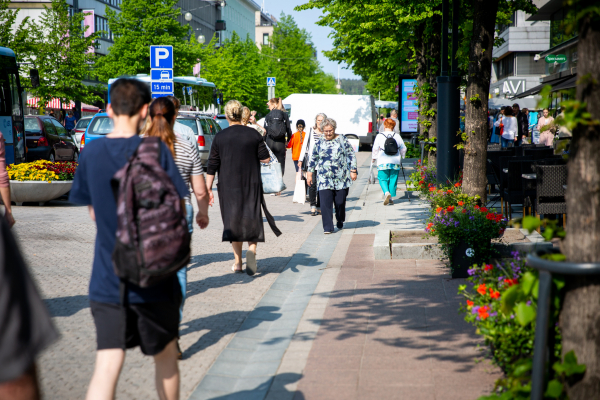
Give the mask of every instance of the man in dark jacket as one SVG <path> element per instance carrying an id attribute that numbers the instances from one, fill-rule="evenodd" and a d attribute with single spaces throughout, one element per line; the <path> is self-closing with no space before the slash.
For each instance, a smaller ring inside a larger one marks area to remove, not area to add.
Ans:
<path id="1" fill-rule="evenodd" d="M 517 118 L 518 130 L 517 141 L 515 146 L 521 146 L 523 138 L 528 136 L 528 130 L 529 124 L 527 115 L 523 112 L 521 112 L 519 104 L 515 103 L 512 107 L 513 109 L 513 115 Z"/>

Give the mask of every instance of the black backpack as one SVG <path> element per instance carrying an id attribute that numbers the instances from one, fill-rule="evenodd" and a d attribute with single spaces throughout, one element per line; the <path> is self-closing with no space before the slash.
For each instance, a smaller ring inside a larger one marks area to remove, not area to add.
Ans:
<path id="1" fill-rule="evenodd" d="M 273 139 L 281 139 L 285 138 L 287 131 L 287 123 L 286 115 L 283 111 L 275 109 L 273 110 L 267 115 L 265 120 L 266 124 L 267 135 Z"/>
<path id="2" fill-rule="evenodd" d="M 398 144 L 394 138 L 394 134 L 391 135 L 393 136 L 385 136 L 388 138 L 385 140 L 384 147 L 384 152 L 385 154 L 390 156 L 394 156 L 398 154 L 399 150 Z"/>

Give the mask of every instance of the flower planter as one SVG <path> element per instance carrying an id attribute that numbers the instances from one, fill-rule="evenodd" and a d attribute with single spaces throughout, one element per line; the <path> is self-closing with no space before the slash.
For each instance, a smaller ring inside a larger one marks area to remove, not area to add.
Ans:
<path id="1" fill-rule="evenodd" d="M 10 183 L 11 197 L 11 201 L 20 206 L 25 202 L 36 202 L 42 205 L 49 201 L 57 198 L 67 193 L 72 187 L 73 181 L 53 181 L 49 182 L 41 181 L 19 181 L 11 180 Z"/>
<path id="2" fill-rule="evenodd" d="M 480 255 L 476 254 L 475 250 L 472 245 L 464 242 L 460 242 L 453 248 L 451 261 L 452 271 L 452 279 L 461 278 L 468 278 L 469 276 L 467 271 L 471 268 L 473 264 L 480 264 L 485 261 L 481 259 Z"/>

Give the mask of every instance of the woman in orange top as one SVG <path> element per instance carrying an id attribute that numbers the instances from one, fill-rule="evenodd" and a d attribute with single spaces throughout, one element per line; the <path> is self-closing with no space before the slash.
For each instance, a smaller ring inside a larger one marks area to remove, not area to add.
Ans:
<path id="1" fill-rule="evenodd" d="M 296 126 L 298 131 L 292 135 L 292 137 L 288 143 L 287 148 L 292 148 L 292 159 L 293 159 L 296 172 L 298 172 L 299 167 L 298 166 L 299 157 L 302 149 L 302 145 L 306 134 L 304 131 L 305 123 L 303 119 L 299 119 Z"/>

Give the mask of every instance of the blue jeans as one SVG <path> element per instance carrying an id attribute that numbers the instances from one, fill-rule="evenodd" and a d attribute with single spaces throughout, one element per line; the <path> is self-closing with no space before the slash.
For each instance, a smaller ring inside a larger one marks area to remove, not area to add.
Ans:
<path id="1" fill-rule="evenodd" d="M 180 316 L 179 321 L 181 322 L 182 318 L 183 308 L 185 302 L 187 291 L 187 266 L 180 269 L 177 273 L 177 278 L 178 278 L 182 293 L 182 299 L 180 307 Z M 191 235 L 193 231 L 193 216 L 194 212 L 192 204 L 185 203 L 186 214 L 186 218 L 188 225 L 188 229 Z"/>
<path id="2" fill-rule="evenodd" d="M 504 139 L 506 138 L 501 138 L 501 146 L 502 148 L 509 147 L 513 147 L 515 142 L 513 141 L 515 140 Z"/>

